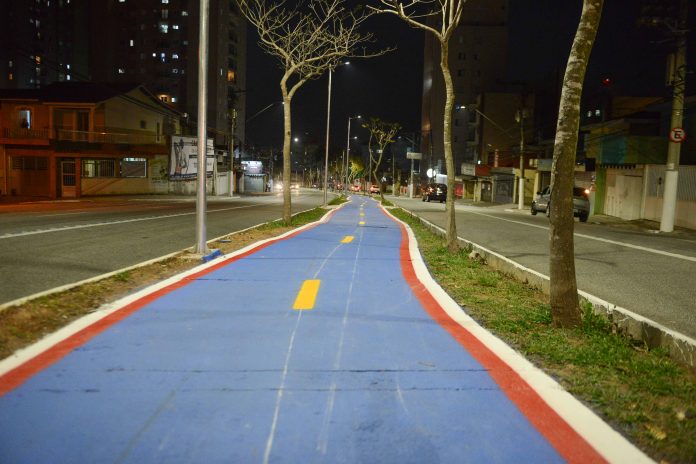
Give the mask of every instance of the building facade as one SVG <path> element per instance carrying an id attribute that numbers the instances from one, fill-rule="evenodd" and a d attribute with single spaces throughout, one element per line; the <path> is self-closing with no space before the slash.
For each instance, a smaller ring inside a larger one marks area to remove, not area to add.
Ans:
<path id="1" fill-rule="evenodd" d="M 188 115 L 188 125 L 183 131 L 195 133 L 198 103 L 199 2 L 190 0 L 106 0 L 90 3 L 90 35 L 92 42 L 100 44 L 90 48 L 90 60 L 94 80 L 102 82 L 145 82 L 156 96 L 177 110 Z M 234 0 L 211 0 L 209 15 L 207 122 L 217 146 L 229 146 L 229 132 L 234 127 L 235 146 L 244 139 L 246 75 L 246 22 L 239 12 Z"/>
<path id="2" fill-rule="evenodd" d="M 0 90 L 0 194 L 28 198 L 76 198 L 84 195 L 164 193 L 169 192 L 169 177 L 171 135 L 179 133 L 181 114 L 165 104 L 140 85 L 126 85 L 65 82 L 52 84 L 40 89 L 22 89 Z"/>
<path id="3" fill-rule="evenodd" d="M 482 93 L 501 90 L 505 84 L 500 81 L 505 74 L 508 33 L 507 23 L 508 13 L 508 0 L 472 0 L 465 3 L 461 22 L 449 43 L 449 64 L 454 86 L 456 108 L 452 122 L 452 145 L 456 172 L 459 176 L 462 163 L 475 163 L 479 155 L 477 151 L 479 145 L 476 110 Z M 444 173 L 443 117 L 445 98 L 444 82 L 440 68 L 440 43 L 430 34 L 426 34 L 424 52 L 424 73 L 422 115 L 422 139 L 421 150 L 424 154 L 425 167 L 433 167 Z"/>
<path id="4" fill-rule="evenodd" d="M 89 79 L 88 56 L 87 48 L 88 42 L 86 25 L 88 21 L 87 0 L 34 0 L 30 1 L 4 1 L 0 18 L 0 89 L 15 89 L 38 88 L 54 82 L 61 82 L 75 80 L 84 81 Z"/>

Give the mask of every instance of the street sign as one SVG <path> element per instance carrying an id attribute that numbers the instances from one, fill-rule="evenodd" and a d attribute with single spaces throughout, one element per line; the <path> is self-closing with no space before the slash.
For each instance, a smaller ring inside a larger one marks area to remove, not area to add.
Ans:
<path id="1" fill-rule="evenodd" d="M 406 156 L 408 160 L 409 159 L 420 160 L 422 159 L 422 153 L 412 152 L 407 152 Z"/>
<path id="2" fill-rule="evenodd" d="M 675 143 L 681 143 L 685 140 L 686 136 L 686 133 L 684 129 L 680 127 L 676 127 L 671 129 L 669 136 L 670 140 Z"/>

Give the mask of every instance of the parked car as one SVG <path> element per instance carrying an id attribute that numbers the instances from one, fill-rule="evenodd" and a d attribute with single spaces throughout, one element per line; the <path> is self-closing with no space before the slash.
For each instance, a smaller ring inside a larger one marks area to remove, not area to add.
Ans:
<path id="1" fill-rule="evenodd" d="M 356 192 L 360 192 L 361 190 L 361 185 L 357 184 L 353 184 L 350 188 L 351 191 Z"/>
<path id="2" fill-rule="evenodd" d="M 422 201 L 426 201 L 429 202 L 433 200 L 440 201 L 441 203 L 446 201 L 447 193 L 447 186 L 444 184 L 435 183 L 431 183 L 426 186 L 423 191 L 422 197 Z"/>
<path id="3" fill-rule="evenodd" d="M 589 190 L 581 187 L 573 187 L 573 210 L 574 216 L 579 218 L 580 222 L 586 222 L 588 219 L 590 210 L 589 195 Z M 537 192 L 537 198 L 532 201 L 531 208 L 531 214 L 535 215 L 539 212 L 544 212 L 548 217 L 550 213 L 551 187 L 547 185 L 541 192 Z"/>
<path id="4" fill-rule="evenodd" d="M 376 194 L 380 193 L 380 189 L 379 185 L 374 184 L 370 186 L 369 191 L 370 194 Z"/>

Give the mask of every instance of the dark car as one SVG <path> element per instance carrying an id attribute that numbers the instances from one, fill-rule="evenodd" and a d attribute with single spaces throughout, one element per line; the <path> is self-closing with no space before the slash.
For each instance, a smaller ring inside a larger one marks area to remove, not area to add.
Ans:
<path id="1" fill-rule="evenodd" d="M 589 196 L 589 190 L 581 187 L 573 187 L 573 210 L 574 216 L 578 217 L 581 222 L 585 222 L 588 220 L 590 208 Z M 550 213 L 550 209 L 551 191 L 550 187 L 547 187 L 540 192 L 537 192 L 537 198 L 531 202 L 531 214 L 535 215 L 539 212 L 544 212 L 548 217 Z"/>
<path id="2" fill-rule="evenodd" d="M 435 183 L 431 183 L 426 186 L 423 192 L 422 201 L 426 201 L 429 202 L 433 200 L 440 201 L 441 203 L 446 201 L 447 193 L 447 187 L 445 184 Z"/>

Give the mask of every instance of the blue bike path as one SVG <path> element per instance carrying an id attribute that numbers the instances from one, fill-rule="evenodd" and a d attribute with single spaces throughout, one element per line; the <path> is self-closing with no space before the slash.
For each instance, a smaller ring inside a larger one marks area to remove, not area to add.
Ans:
<path id="1" fill-rule="evenodd" d="M 308 463 L 603 462 L 616 459 L 604 444 L 590 443 L 509 366 L 441 308 L 441 296 L 422 282 L 414 263 L 414 246 L 406 227 L 389 216 L 372 200 L 356 197 L 315 225 L 210 264 L 121 306 L 107 316 L 78 330 L 0 377 L 0 463 Z M 646 458 L 616 434 L 608 445 L 625 449 L 617 456 Z"/>

